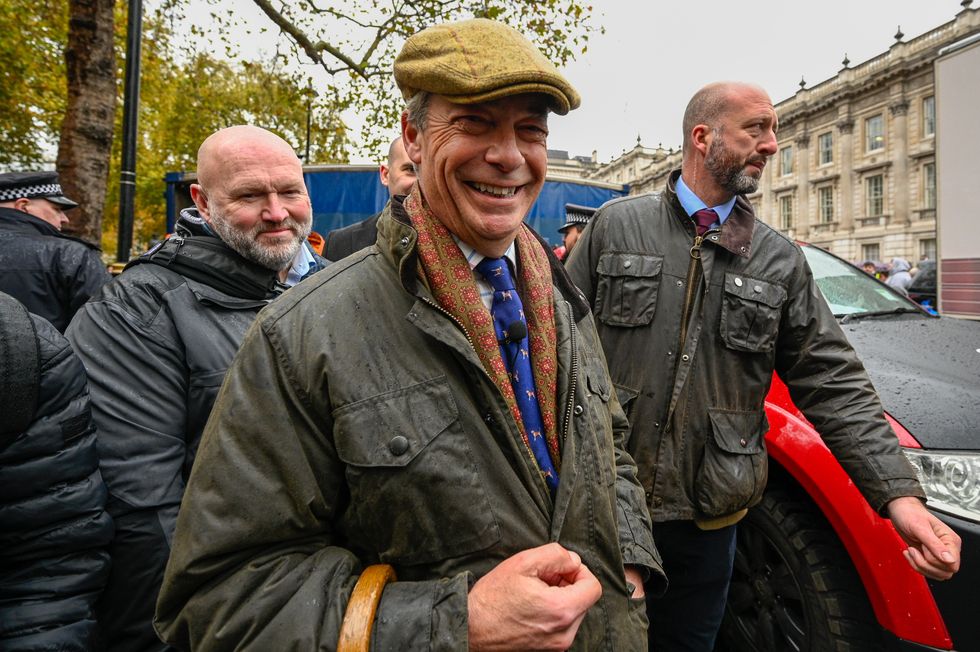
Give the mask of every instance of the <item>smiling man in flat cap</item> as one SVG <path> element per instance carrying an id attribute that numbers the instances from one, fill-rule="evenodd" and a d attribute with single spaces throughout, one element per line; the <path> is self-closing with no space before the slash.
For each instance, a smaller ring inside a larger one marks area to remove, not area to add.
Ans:
<path id="1" fill-rule="evenodd" d="M 33 313 L 43 317 L 63 333 L 77 310 L 110 279 L 95 246 L 61 232 L 63 226 L 69 222 L 65 212 L 79 205 L 64 195 L 56 173 L 52 171 L 0 173 L 0 290 L 18 299 Z"/>
<path id="2" fill-rule="evenodd" d="M 627 426 L 607 372 L 589 310 L 544 242 L 522 222 L 545 181 L 548 112 L 563 114 L 579 105 L 578 94 L 533 45 L 512 28 L 485 19 L 429 27 L 408 40 L 395 64 L 395 78 L 409 105 L 401 120 L 406 151 L 419 170 L 418 182 L 406 198 L 393 198 L 378 221 L 378 243 L 334 265 L 265 310 L 248 334 L 215 405 L 187 488 L 157 614 L 158 631 L 171 644 L 198 649 L 332 649 L 336 643 L 371 638 L 371 650 L 647 649 L 642 583 L 661 591 L 664 581 L 633 461 L 624 451 Z"/>

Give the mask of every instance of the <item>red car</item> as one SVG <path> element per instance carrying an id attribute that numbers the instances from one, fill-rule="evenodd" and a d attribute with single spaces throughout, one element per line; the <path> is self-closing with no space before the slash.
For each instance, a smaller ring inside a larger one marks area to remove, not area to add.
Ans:
<path id="1" fill-rule="evenodd" d="M 914 303 L 836 256 L 811 245 L 802 245 L 818 285 L 866 367 L 905 452 L 918 471 L 928 498 L 927 508 L 958 532 L 963 541 L 961 570 L 950 582 L 930 582 L 912 570 L 901 553 L 905 546 L 889 522 L 875 514 L 812 427 L 793 404 L 783 383 L 775 378 L 768 397 L 770 481 L 763 499 L 739 525 L 735 568 L 723 627 L 716 649 L 746 651 L 980 650 L 980 615 L 976 601 L 980 575 L 980 322 L 930 316 Z"/>

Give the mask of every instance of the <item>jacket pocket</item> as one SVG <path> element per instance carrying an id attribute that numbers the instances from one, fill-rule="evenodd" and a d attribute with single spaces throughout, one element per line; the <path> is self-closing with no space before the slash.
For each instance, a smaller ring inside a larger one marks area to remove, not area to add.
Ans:
<path id="1" fill-rule="evenodd" d="M 704 457 L 695 481 L 695 495 L 698 508 L 703 515 L 709 517 L 724 516 L 753 505 L 761 498 L 766 483 L 768 462 L 763 439 L 768 429 L 768 422 L 763 411 L 739 411 L 709 408 L 708 412 L 712 429 L 712 436 L 705 441 Z"/>
<path id="2" fill-rule="evenodd" d="M 427 563 L 478 551 L 494 545 L 500 538 L 499 528 L 463 427 L 453 395 L 444 376 L 342 407 L 334 413 L 334 437 L 338 456 L 347 465 L 346 476 L 350 492 L 349 518 L 351 539 L 359 546 L 376 552 L 380 561 L 410 564 Z"/>
<path id="3" fill-rule="evenodd" d="M 778 333 L 782 305 L 786 299 L 786 290 L 778 285 L 729 272 L 725 274 L 724 296 L 720 324 L 720 329 L 723 340 L 729 348 L 741 351 L 756 352 L 767 352 L 773 349 Z"/>
<path id="4" fill-rule="evenodd" d="M 597 319 L 607 325 L 633 327 L 649 324 L 654 316 L 661 277 L 663 257 L 639 254 L 619 253 L 605 253 L 600 256 L 597 268 L 598 275 L 595 304 L 595 314 Z"/>

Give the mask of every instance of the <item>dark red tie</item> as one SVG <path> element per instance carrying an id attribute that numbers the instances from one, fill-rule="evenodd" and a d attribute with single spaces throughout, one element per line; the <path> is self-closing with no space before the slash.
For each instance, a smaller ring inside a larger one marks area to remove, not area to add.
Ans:
<path id="1" fill-rule="evenodd" d="M 696 225 L 698 236 L 704 235 L 718 219 L 718 214 L 712 209 L 707 208 L 696 211 L 692 218 Z"/>

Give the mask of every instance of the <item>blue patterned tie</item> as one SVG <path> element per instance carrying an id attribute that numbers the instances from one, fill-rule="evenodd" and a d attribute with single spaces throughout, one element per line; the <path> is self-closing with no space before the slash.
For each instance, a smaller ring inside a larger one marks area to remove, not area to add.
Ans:
<path id="1" fill-rule="evenodd" d="M 558 488 L 558 475 L 549 453 L 544 435 L 544 426 L 536 394 L 529 349 L 528 333 L 522 304 L 505 258 L 484 258 L 475 268 L 494 289 L 491 312 L 500 349 L 511 383 L 529 444 L 534 457 L 553 496 Z"/>

